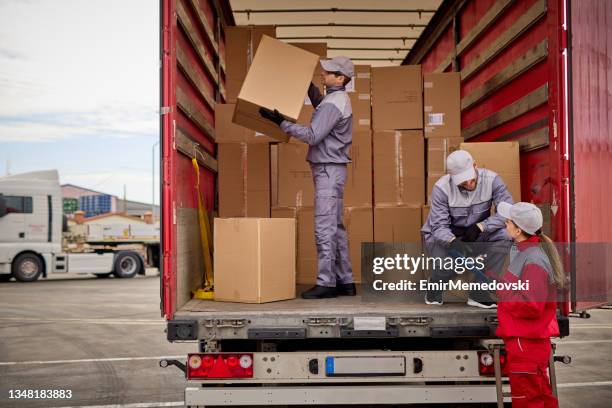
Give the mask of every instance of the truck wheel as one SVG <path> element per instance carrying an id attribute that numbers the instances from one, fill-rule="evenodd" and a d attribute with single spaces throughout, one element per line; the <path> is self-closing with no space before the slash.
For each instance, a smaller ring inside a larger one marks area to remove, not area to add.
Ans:
<path id="1" fill-rule="evenodd" d="M 116 277 L 121 278 L 132 278 L 140 272 L 141 266 L 140 257 L 134 252 L 125 251 L 118 253 L 115 259 L 114 268 L 114 273 Z"/>
<path id="2" fill-rule="evenodd" d="M 43 265 L 39 257 L 31 253 L 26 253 L 18 256 L 14 261 L 12 267 L 12 274 L 19 282 L 32 282 L 38 279 L 42 272 Z"/>

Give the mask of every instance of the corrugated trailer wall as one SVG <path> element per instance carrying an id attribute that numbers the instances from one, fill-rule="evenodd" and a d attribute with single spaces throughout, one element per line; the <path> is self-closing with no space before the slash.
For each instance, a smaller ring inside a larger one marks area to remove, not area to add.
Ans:
<path id="1" fill-rule="evenodd" d="M 575 239 L 578 248 L 575 262 L 577 271 L 592 270 L 592 274 L 577 273 L 575 277 L 577 292 L 573 298 L 579 300 L 572 306 L 579 310 L 612 300 L 612 212 L 609 207 L 612 193 L 612 2 L 597 0 L 572 0 L 570 4 L 571 56 L 571 71 L 572 129 L 574 172 Z"/>
<path id="2" fill-rule="evenodd" d="M 557 241 L 566 242 L 570 240 L 569 203 L 569 159 L 565 137 L 562 50 L 564 46 L 563 0 L 460 0 L 456 1 L 444 1 L 430 23 L 405 60 L 405 64 L 421 63 L 425 72 L 459 71 L 461 75 L 462 136 L 469 142 L 518 140 L 521 147 L 521 200 L 537 203 L 543 211 L 549 234 Z"/>
<path id="3" fill-rule="evenodd" d="M 208 210 L 213 211 L 215 202 L 216 157 L 214 127 L 214 104 L 225 99 L 224 77 L 225 65 L 225 52 L 222 26 L 228 24 L 233 25 L 233 19 L 227 0 L 161 0 L 161 85 L 161 118 L 162 146 L 161 150 L 162 234 L 162 274 L 161 278 L 162 314 L 170 319 L 177 307 L 191 298 L 190 288 L 202 286 L 203 270 L 197 212 L 198 205 L 195 187 L 196 179 L 191 159 L 197 157 L 200 168 L 200 187 Z M 188 271 L 177 276 L 176 270 Z"/>

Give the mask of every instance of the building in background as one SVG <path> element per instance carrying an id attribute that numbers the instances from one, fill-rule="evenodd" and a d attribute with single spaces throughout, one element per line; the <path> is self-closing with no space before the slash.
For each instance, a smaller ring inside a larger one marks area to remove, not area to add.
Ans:
<path id="1" fill-rule="evenodd" d="M 153 212 L 154 220 L 159 220 L 159 205 L 153 206 L 149 203 L 128 200 L 124 200 L 116 196 L 71 184 L 63 184 L 61 186 L 64 203 L 64 209 L 66 214 L 71 218 L 76 210 L 80 210 L 84 211 L 87 218 L 109 213 L 120 213 L 132 216 L 143 218 L 147 212 Z"/>

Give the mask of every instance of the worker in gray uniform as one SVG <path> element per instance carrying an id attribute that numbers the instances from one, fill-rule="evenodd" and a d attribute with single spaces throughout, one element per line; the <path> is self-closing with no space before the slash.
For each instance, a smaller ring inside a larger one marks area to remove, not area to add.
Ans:
<path id="1" fill-rule="evenodd" d="M 351 103 L 345 87 L 354 75 L 354 65 L 348 57 L 340 56 L 321 61 L 323 80 L 327 91 L 324 97 L 312 82 L 308 91 L 308 96 L 315 110 L 310 124 L 305 126 L 286 121 L 277 110 L 260 109 L 261 116 L 274 122 L 281 127 L 284 132 L 309 145 L 307 160 L 310 164 L 315 188 L 314 210 L 315 214 L 315 236 L 318 258 L 318 273 L 316 285 L 302 294 L 304 299 L 332 298 L 339 295 L 354 296 L 356 292 L 349 255 L 347 234 L 343 221 L 343 195 L 347 172 L 347 164 L 352 161 L 348 154 L 352 141 L 352 112 Z"/>
<path id="2" fill-rule="evenodd" d="M 474 273 L 474 280 L 480 282 L 488 281 L 487 274 L 501 273 L 504 261 L 512 242 L 505 229 L 505 219 L 498 214 L 491 215 L 491 207 L 502 202 L 513 204 L 513 199 L 501 177 L 493 171 L 477 167 L 470 153 L 461 149 L 450 154 L 446 160 L 448 174 L 444 175 L 435 183 L 432 191 L 429 215 L 421 230 L 426 252 L 430 257 L 471 256 L 485 255 L 484 260 L 485 270 Z M 495 308 L 496 304 L 488 292 L 482 291 L 469 291 L 467 305 L 485 308 Z M 436 269 L 431 272 L 429 283 L 444 283 L 449 281 L 456 272 L 451 269 Z M 442 305 L 443 290 L 428 290 L 425 297 L 425 303 L 432 305 Z"/>

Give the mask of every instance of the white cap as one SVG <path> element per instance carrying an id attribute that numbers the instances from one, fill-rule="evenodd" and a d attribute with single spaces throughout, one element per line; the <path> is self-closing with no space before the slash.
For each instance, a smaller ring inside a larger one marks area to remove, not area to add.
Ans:
<path id="1" fill-rule="evenodd" d="M 474 161 L 470 153 L 464 150 L 457 150 L 448 155 L 446 162 L 447 171 L 454 185 L 458 185 L 468 180 L 476 178 L 476 172 L 474 166 Z"/>
<path id="2" fill-rule="evenodd" d="M 543 222 L 543 218 L 541 210 L 533 204 L 525 202 L 519 202 L 514 204 L 510 204 L 505 202 L 501 202 L 496 207 L 496 212 L 505 218 L 511 220 L 522 230 L 527 233 L 533 235 L 542 228 Z"/>
<path id="3" fill-rule="evenodd" d="M 354 74 L 354 65 L 352 61 L 348 57 L 342 56 L 338 56 L 331 59 L 321 60 L 320 64 L 325 71 L 330 72 L 339 72 L 351 79 Z"/>

